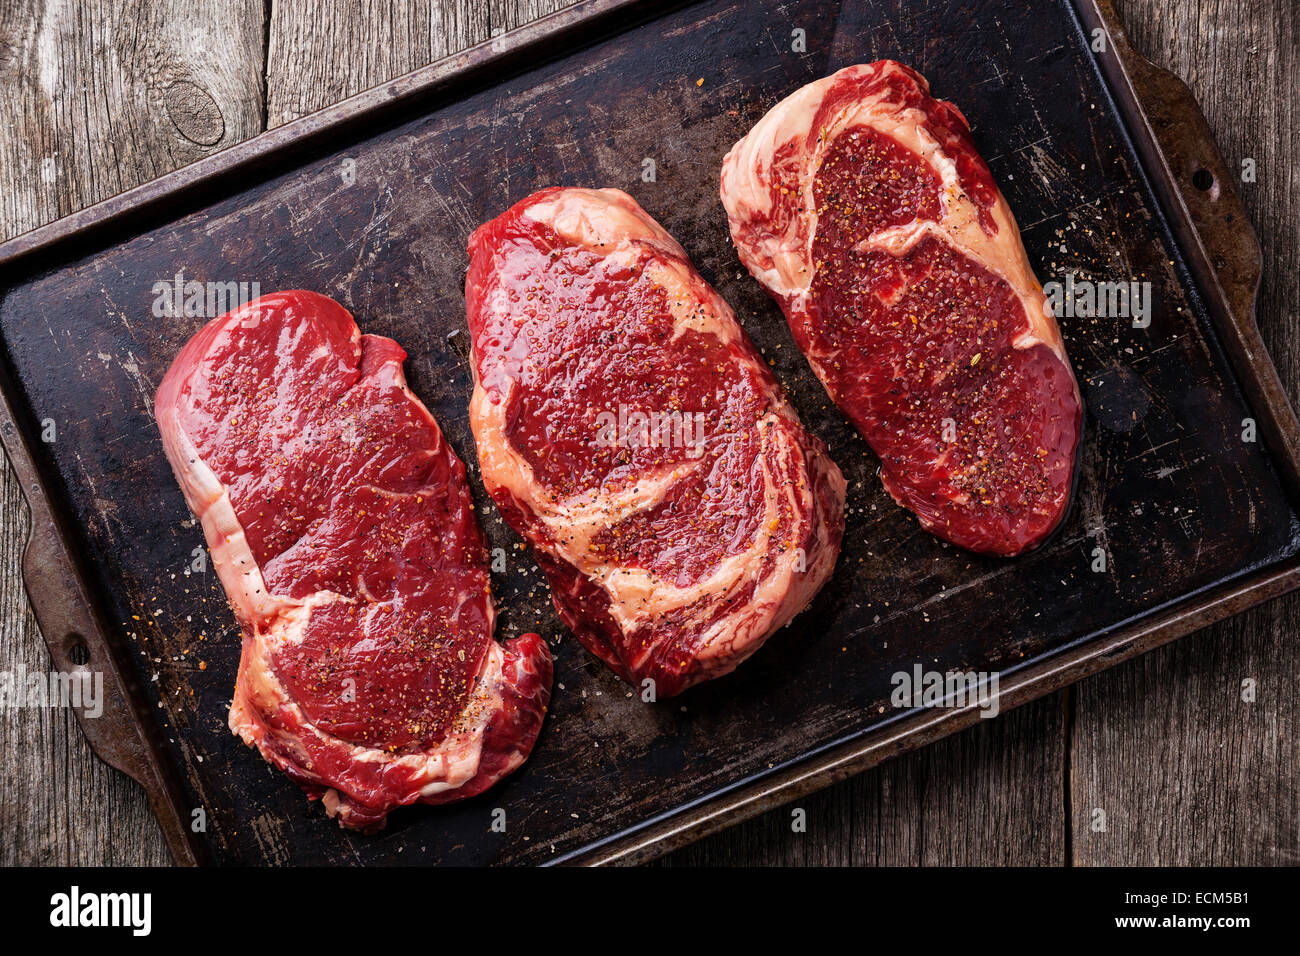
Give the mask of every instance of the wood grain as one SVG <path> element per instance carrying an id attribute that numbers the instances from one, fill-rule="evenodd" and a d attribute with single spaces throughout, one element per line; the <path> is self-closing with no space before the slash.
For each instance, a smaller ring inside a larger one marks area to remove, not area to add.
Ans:
<path id="1" fill-rule="evenodd" d="M 421 0 L 398 4 L 387 0 L 348 0 L 338 3 L 281 3 L 271 5 L 267 70 L 268 129 L 312 112 L 444 56 L 489 38 L 491 29 L 487 5 L 471 0 Z"/>
<path id="2" fill-rule="evenodd" d="M 153 0 L 83 3 L 60 0 L 44 3 L 4 0 L 0 7 L 0 106 L 8 122 L 0 138 L 0 229 L 7 238 L 67 214 L 258 133 L 262 125 L 262 5 L 256 0 L 197 6 Z"/>
<path id="3" fill-rule="evenodd" d="M 1299 863 L 1295 645 L 1300 600 L 1289 598 L 1236 619 L 803 800 L 808 832 L 793 833 L 788 806 L 671 855 L 666 864 L 1163 863 Z M 10 122 L 0 127 L 0 236 L 11 236 L 567 4 L 542 0 L 212 4 L 196 9 L 178 1 L 49 3 L 0 1 L 0 102 Z M 1300 272 L 1300 168 L 1291 160 L 1300 144 L 1297 16 L 1289 0 L 1245 4 L 1211 0 L 1128 0 L 1118 4 L 1139 50 L 1187 78 L 1231 163 L 1249 155 L 1258 161 L 1258 183 L 1240 187 L 1264 245 L 1266 273 L 1260 306 L 1260 326 L 1294 399 L 1300 398 L 1300 340 L 1294 322 Z M 158 863 L 166 851 L 138 787 L 94 759 L 67 713 L 3 709 L 0 719 L 0 863 Z M 28 519 L 7 465 L 0 488 L 0 669 L 44 669 L 49 661 L 22 595 L 18 567 Z M 1240 702 L 1240 682 L 1250 676 L 1259 684 L 1255 703 Z M 1092 831 L 1092 810 L 1107 810 L 1107 831 Z"/>

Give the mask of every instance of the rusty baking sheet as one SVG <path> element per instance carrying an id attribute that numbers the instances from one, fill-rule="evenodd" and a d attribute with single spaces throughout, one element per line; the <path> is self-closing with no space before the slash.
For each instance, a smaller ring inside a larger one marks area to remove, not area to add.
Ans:
<path id="1" fill-rule="evenodd" d="M 0 247 L 3 439 L 34 511 L 25 582 L 56 667 L 104 670 L 110 702 L 104 716 L 80 721 L 96 752 L 143 783 L 181 862 L 476 864 L 639 861 L 979 720 L 979 707 L 905 710 L 891 706 L 892 674 L 913 669 L 998 671 L 1003 710 L 1295 586 L 1299 548 L 1296 424 L 1252 323 L 1259 250 L 1204 122 L 1182 83 L 1135 57 L 1102 0 L 842 0 L 708 0 L 666 8 L 632 0 L 594 0 L 385 85 Z M 398 811 L 380 836 L 345 833 L 225 728 L 240 643 L 233 620 L 163 456 L 152 417 L 152 392 L 180 346 L 206 319 L 159 314 L 176 280 L 314 289 L 343 301 L 365 330 L 395 337 L 410 353 L 409 378 L 467 464 L 492 546 L 515 544 L 478 483 L 465 407 L 470 391 L 462 292 L 467 233 L 534 189 L 552 184 L 622 186 L 666 226 L 734 308 L 850 481 L 848 526 L 837 574 L 809 610 L 732 676 L 647 706 L 564 634 L 535 565 L 520 552 L 494 580 L 503 636 L 536 629 L 554 641 L 558 674 L 552 710 L 532 759 L 503 785 L 460 805 Z M 867 447 L 828 404 L 778 313 L 736 260 L 716 190 L 721 156 L 773 103 L 802 84 L 848 64 L 890 56 L 914 65 L 963 110 L 1020 223 L 1039 277 L 1151 282 L 1150 327 L 1118 319 L 1061 319 L 1089 410 L 1078 501 L 1065 530 L 1044 549 L 1014 561 L 980 558 L 938 543 L 886 497 Z M 505 832 L 491 828 L 494 809 L 506 810 Z"/>

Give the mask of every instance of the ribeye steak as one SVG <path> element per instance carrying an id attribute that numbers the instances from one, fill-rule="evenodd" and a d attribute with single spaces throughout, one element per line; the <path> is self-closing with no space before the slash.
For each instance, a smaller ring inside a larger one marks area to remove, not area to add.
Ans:
<path id="1" fill-rule="evenodd" d="M 973 144 L 965 118 L 952 104 L 931 98 L 925 78 L 895 61 L 846 68 L 799 90 L 775 106 L 726 156 L 720 190 L 740 259 L 783 308 L 797 343 L 829 392 L 879 456 L 884 487 L 932 533 L 974 551 L 1011 556 L 1042 543 L 1068 512 L 1083 416 L 1078 388 L 1047 300 L 1031 270 L 1013 216 Z"/>
<path id="2" fill-rule="evenodd" d="M 302 786 L 345 826 L 366 831 L 379 828 L 392 808 L 416 802 L 441 803 L 478 794 L 521 764 L 533 746 L 550 699 L 550 652 L 536 634 L 497 644 L 486 554 L 461 462 L 445 442 L 433 417 L 405 385 L 402 348 L 388 338 L 361 334 L 350 314 L 331 299 L 307 291 L 266 295 L 207 324 L 181 351 L 157 391 L 156 412 L 165 450 L 190 508 L 201 521 L 213 562 L 242 630 L 242 654 L 229 727 Z"/>
<path id="3" fill-rule="evenodd" d="M 466 291 L 475 381 L 470 413 L 485 485 L 510 525 L 532 543 L 561 617 L 587 648 L 623 678 L 665 696 L 732 670 L 808 603 L 832 572 L 843 528 L 844 480 L 820 441 L 806 433 L 766 365 L 717 293 L 695 271 L 680 246 L 628 196 L 616 190 L 548 189 L 519 203 L 472 234 Z"/>

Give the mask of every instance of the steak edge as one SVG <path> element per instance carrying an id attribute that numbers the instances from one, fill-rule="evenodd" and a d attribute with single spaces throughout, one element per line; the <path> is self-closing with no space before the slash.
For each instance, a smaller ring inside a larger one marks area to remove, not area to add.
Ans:
<path id="1" fill-rule="evenodd" d="M 1039 545 L 1062 521 L 1070 506 L 1083 406 L 1058 328 L 1025 253 L 1013 216 L 970 138 L 968 124 L 955 105 L 931 98 L 926 80 L 907 66 L 889 60 L 851 67 L 803 87 L 771 109 L 725 157 L 720 191 L 735 246 L 744 265 L 782 307 L 797 343 L 830 394 L 878 455 L 885 488 L 932 533 L 973 551 L 1010 556 Z"/>
<path id="2" fill-rule="evenodd" d="M 628 196 L 618 190 L 553 189 L 534 194 L 478 229 L 470 238 L 466 292 L 475 383 L 470 416 L 485 485 L 507 522 L 532 544 L 561 618 L 589 651 L 634 685 L 652 679 L 656 696 L 665 697 L 732 670 L 807 605 L 833 571 L 843 529 L 844 480 L 819 440 L 807 434 L 770 372 L 722 299 L 696 272 L 681 247 Z"/>
<path id="3" fill-rule="evenodd" d="M 381 828 L 390 810 L 413 802 L 442 803 L 478 794 L 520 765 L 533 747 L 550 697 L 550 652 L 536 634 L 497 644 L 485 549 L 463 468 L 428 411 L 406 386 L 402 368 L 406 353 L 389 338 L 361 334 L 349 313 L 328 297 L 297 291 L 264 296 L 207 324 L 181 350 L 157 391 L 156 415 L 166 454 L 192 512 L 199 518 L 217 572 L 242 631 L 242 653 L 229 721 L 230 729 L 293 779 L 344 826 L 368 832 Z"/>

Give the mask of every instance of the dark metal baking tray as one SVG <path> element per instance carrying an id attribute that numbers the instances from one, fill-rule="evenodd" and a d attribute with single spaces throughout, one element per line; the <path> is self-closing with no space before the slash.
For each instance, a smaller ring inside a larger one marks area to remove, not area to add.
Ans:
<path id="1" fill-rule="evenodd" d="M 1183 84 L 1134 55 L 1105 0 L 786 0 L 716 0 L 667 6 L 628 0 L 593 0 L 408 75 L 0 246 L 3 440 L 34 512 L 25 583 L 56 667 L 103 669 L 110 703 L 100 719 L 78 718 L 97 753 L 144 784 L 177 858 L 182 862 L 472 863 L 633 862 L 652 856 L 973 723 L 980 710 L 892 708 L 890 674 L 910 668 L 999 670 L 1005 710 L 1297 585 L 1297 426 L 1253 323 L 1259 249 L 1203 119 Z M 535 566 L 520 553 L 494 581 L 504 635 L 535 629 L 556 640 L 557 680 L 552 710 L 531 761 L 505 783 L 462 805 L 398 811 L 380 836 L 344 833 L 225 728 L 240 640 L 213 573 L 186 572 L 203 541 L 166 466 L 152 418 L 152 392 L 177 350 L 205 319 L 157 317 L 158 284 L 175 278 L 319 290 L 347 304 L 364 330 L 394 336 L 410 353 L 409 378 L 468 465 L 492 545 L 513 544 L 479 484 L 465 409 L 470 390 L 462 293 L 468 231 L 536 188 L 557 183 L 623 187 L 665 225 L 729 301 L 786 384 L 806 424 L 826 439 L 851 484 L 844 550 L 834 578 L 808 610 L 735 674 L 659 704 L 645 705 L 563 634 Z M 1022 226 L 1030 257 L 1044 281 L 1074 270 L 1105 280 L 1150 280 L 1156 305 L 1149 329 L 1105 319 L 1060 322 L 1089 407 L 1078 504 L 1065 530 L 1045 549 L 1011 562 L 977 557 L 941 544 L 886 498 L 871 453 L 824 398 L 775 308 L 740 266 L 728 239 L 716 184 L 722 155 L 779 97 L 841 66 L 889 56 L 911 63 L 962 110 Z M 504 834 L 490 827 L 494 808 L 507 810 Z M 1255 421 L 1259 441 L 1243 442 L 1243 419 Z M 1094 548 L 1107 553 L 1107 571 L 1093 572 Z"/>

